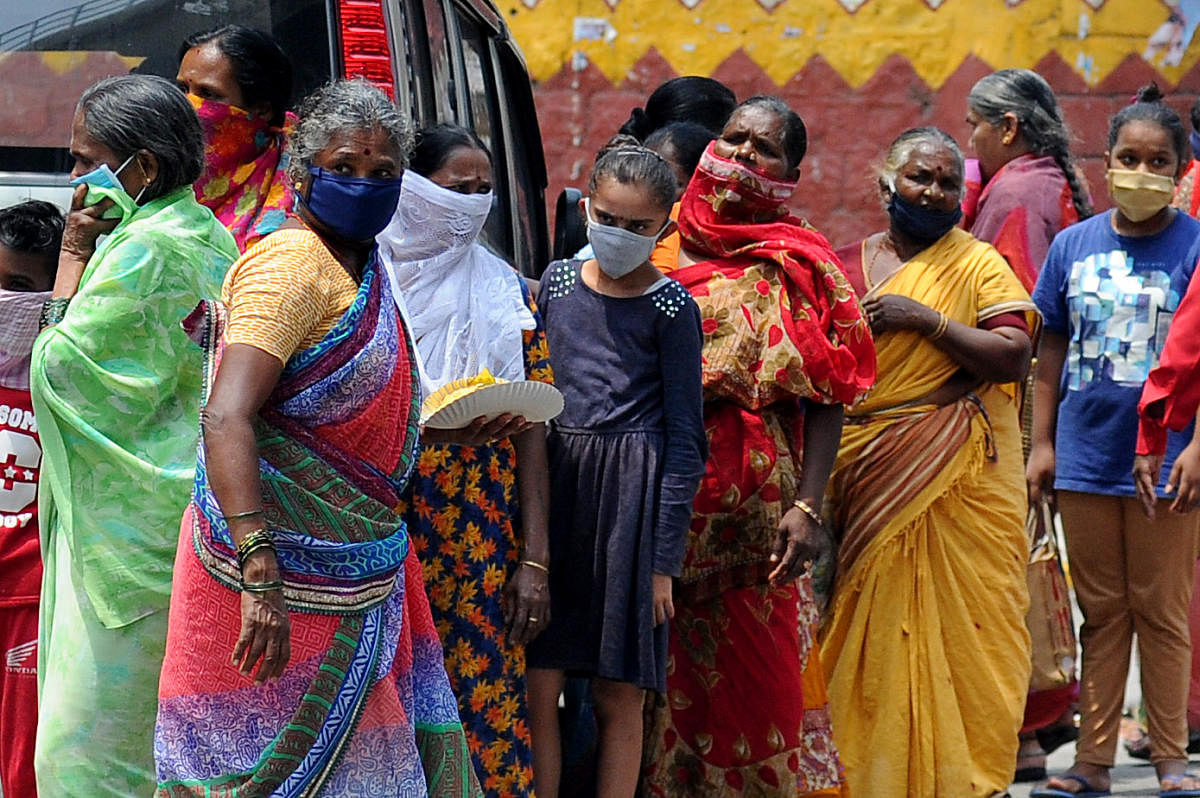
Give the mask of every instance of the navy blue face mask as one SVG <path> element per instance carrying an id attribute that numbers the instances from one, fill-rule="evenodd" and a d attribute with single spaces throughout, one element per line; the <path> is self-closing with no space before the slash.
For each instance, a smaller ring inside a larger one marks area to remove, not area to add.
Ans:
<path id="1" fill-rule="evenodd" d="M 950 231 L 962 217 L 962 208 L 956 205 L 952 211 L 923 208 L 902 198 L 899 193 L 893 190 L 887 208 L 890 218 L 900 231 L 920 243 L 933 243 Z"/>
<path id="2" fill-rule="evenodd" d="M 402 182 L 401 178 L 384 179 L 351 177 L 337 174 L 318 167 L 308 167 L 312 176 L 307 197 L 298 197 L 316 218 L 343 239 L 354 242 L 372 241 L 389 223 L 396 209 Z"/>

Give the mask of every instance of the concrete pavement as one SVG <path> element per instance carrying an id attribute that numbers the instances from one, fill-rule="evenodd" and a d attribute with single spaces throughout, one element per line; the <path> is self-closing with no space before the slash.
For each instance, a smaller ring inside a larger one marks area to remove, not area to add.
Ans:
<path id="1" fill-rule="evenodd" d="M 1148 763 L 1129 757 L 1124 750 L 1123 746 L 1119 746 L 1116 766 L 1113 771 L 1112 796 L 1158 796 L 1158 784 L 1153 767 Z M 1049 757 L 1048 770 L 1051 775 L 1064 772 L 1072 764 L 1074 756 L 1074 745 L 1067 745 L 1059 749 Z M 1015 784 L 1011 791 L 1013 798 L 1028 798 L 1032 790 L 1042 784 Z M 1200 764 L 1194 756 L 1192 770 L 1200 770 Z"/>

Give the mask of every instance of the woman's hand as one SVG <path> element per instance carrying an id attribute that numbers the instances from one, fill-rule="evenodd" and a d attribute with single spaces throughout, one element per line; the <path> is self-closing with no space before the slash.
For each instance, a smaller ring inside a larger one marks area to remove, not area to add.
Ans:
<path id="1" fill-rule="evenodd" d="M 1176 493 L 1170 508 L 1172 512 L 1183 514 L 1192 511 L 1200 501 L 1200 444 L 1193 440 L 1181 451 L 1173 466 L 1164 491 L 1169 494 Z"/>
<path id="2" fill-rule="evenodd" d="M 867 299 L 863 304 L 872 333 L 878 335 L 894 331 L 911 330 L 924 334 L 932 333 L 937 327 L 940 320 L 936 311 L 910 298 L 891 294 L 884 294 Z"/>
<path id="3" fill-rule="evenodd" d="M 1048 443 L 1035 443 L 1031 446 L 1026 471 L 1026 479 L 1029 498 L 1032 503 L 1037 503 L 1041 501 L 1043 496 L 1052 494 L 1056 463 L 1056 457 L 1053 445 Z"/>
<path id="4" fill-rule="evenodd" d="M 85 207 L 83 203 L 87 193 L 87 186 L 82 184 L 76 187 L 65 223 L 54 290 L 54 297 L 71 297 L 76 293 L 83 270 L 95 251 L 96 242 L 100 235 L 109 233 L 120 223 L 120 219 L 103 219 L 101 215 L 114 206 L 113 200 L 106 198 L 94 205 Z"/>
<path id="5" fill-rule="evenodd" d="M 1150 520 L 1155 520 L 1155 509 L 1157 502 L 1156 487 L 1161 474 L 1163 459 L 1162 455 L 1137 455 L 1134 460 L 1133 477 L 1138 498 L 1141 503 L 1144 515 Z"/>
<path id="6" fill-rule="evenodd" d="M 532 565 L 520 564 L 505 587 L 502 602 L 502 609 L 510 640 L 523 646 L 536 637 L 550 623 L 551 613 L 547 572 Z"/>
<path id="7" fill-rule="evenodd" d="M 281 589 L 258 594 L 244 590 L 241 595 L 241 633 L 232 653 L 232 662 L 244 674 L 249 676 L 257 663 L 258 669 L 254 676 L 255 683 L 260 685 L 271 679 L 281 676 L 290 659 L 290 621 Z M 266 549 L 253 553 L 245 564 L 243 580 L 248 583 L 275 581 L 281 578 L 274 551 Z"/>
<path id="8" fill-rule="evenodd" d="M 661 625 L 669 619 L 673 619 L 675 614 L 672 596 L 672 586 L 673 580 L 671 576 L 657 573 L 652 573 L 652 589 L 655 626 Z"/>
<path id="9" fill-rule="evenodd" d="M 522 416 L 504 413 L 490 421 L 484 416 L 477 417 L 467 426 L 460 429 L 447 430 L 428 428 L 423 429 L 420 436 L 422 443 L 447 443 L 465 446 L 479 446 L 488 445 L 523 432 L 534 426 Z"/>
<path id="10" fill-rule="evenodd" d="M 828 533 L 810 517 L 798 508 L 794 507 L 785 513 L 778 527 L 770 561 L 777 564 L 769 576 L 770 582 L 774 585 L 786 584 L 798 578 L 808 565 L 816 561 L 825 547 L 831 546 L 831 539 Z"/>

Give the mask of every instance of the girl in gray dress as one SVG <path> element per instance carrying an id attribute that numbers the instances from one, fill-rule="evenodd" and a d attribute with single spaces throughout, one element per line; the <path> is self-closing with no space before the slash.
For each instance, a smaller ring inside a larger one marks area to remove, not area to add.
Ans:
<path id="1" fill-rule="evenodd" d="M 548 441 L 551 479 L 550 541 L 552 622 L 527 648 L 536 787 L 541 798 L 557 796 L 561 771 L 557 703 L 566 672 L 590 677 L 599 730 L 598 798 L 633 796 L 640 768 L 644 690 L 665 691 L 667 620 L 673 616 L 672 577 L 679 575 L 694 496 L 705 467 L 706 445 L 702 416 L 700 313 L 687 291 L 649 263 L 652 249 L 675 228 L 668 216 L 678 188 L 671 167 L 657 154 L 642 147 L 617 144 L 601 157 L 594 167 L 584 208 L 595 259 L 554 262 L 543 277 L 538 302 L 544 317 L 555 380 L 566 400 L 564 413 L 551 424 Z"/>

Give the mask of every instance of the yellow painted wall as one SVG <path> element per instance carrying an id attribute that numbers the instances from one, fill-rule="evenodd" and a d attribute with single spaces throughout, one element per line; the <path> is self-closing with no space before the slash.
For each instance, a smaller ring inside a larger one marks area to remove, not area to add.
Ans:
<path id="1" fill-rule="evenodd" d="M 612 6 L 605 0 L 499 0 L 536 80 L 546 80 L 583 55 L 616 85 L 652 46 L 681 74 L 709 74 L 739 47 L 758 63 L 776 84 L 783 85 L 814 55 L 822 55 L 852 87 L 861 86 L 894 53 L 910 61 L 922 79 L 936 90 L 971 53 L 994 67 L 1030 67 L 1055 50 L 1092 86 L 1100 82 L 1128 55 L 1143 53 L 1151 36 L 1167 19 L 1171 8 L 1162 0 L 1015 0 L 805 0 L 614 0 Z M 1163 65 L 1161 52 L 1151 63 L 1163 76 L 1175 83 L 1200 59 L 1200 47 L 1189 47 L 1178 65 Z M 575 28 L 580 19 L 592 31 L 609 24 L 607 40 L 575 40 Z"/>

